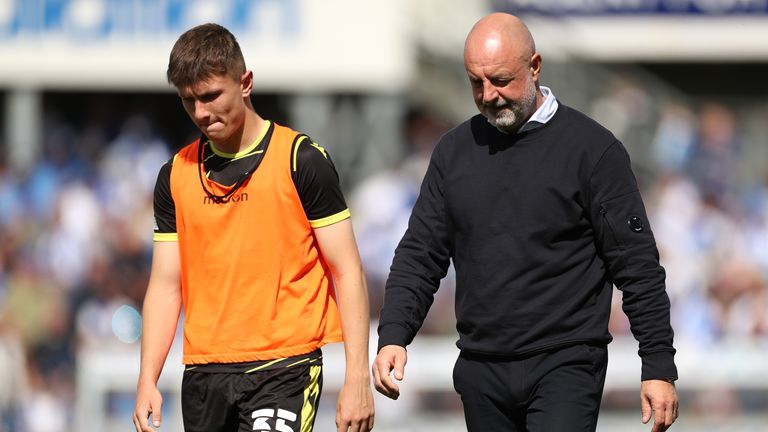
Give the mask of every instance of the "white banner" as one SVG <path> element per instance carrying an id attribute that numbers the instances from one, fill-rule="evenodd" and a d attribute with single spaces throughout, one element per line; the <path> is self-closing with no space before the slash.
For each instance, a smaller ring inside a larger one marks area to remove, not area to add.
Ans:
<path id="1" fill-rule="evenodd" d="M 168 87 L 165 78 L 168 56 L 175 40 L 186 29 L 203 22 L 217 22 L 230 29 L 237 37 L 246 58 L 247 67 L 254 71 L 257 89 L 280 91 L 398 91 L 408 84 L 414 69 L 414 54 L 410 41 L 407 2 L 403 0 L 63 0 L 0 0 L 0 86 L 91 89 L 156 89 Z"/>

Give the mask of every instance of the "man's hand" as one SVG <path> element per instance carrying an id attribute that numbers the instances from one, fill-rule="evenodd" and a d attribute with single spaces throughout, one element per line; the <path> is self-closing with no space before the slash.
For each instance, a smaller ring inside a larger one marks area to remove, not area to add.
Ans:
<path id="1" fill-rule="evenodd" d="M 373 428 L 374 422 L 374 406 L 370 384 L 370 377 L 367 376 L 363 379 L 347 380 L 341 390 L 338 399 L 336 413 L 336 423 L 338 432 L 368 432 Z"/>
<path id="2" fill-rule="evenodd" d="M 674 384 L 663 380 L 648 380 L 642 382 L 640 391 L 641 401 L 642 421 L 644 424 L 648 423 L 653 414 L 654 422 L 651 432 L 663 432 L 667 430 L 678 417 L 678 398 Z"/>
<path id="3" fill-rule="evenodd" d="M 161 423 L 161 417 L 162 397 L 156 386 L 148 384 L 144 385 L 140 384 L 137 390 L 136 402 L 133 417 L 133 421 L 137 432 L 156 432 L 155 428 L 159 428 Z M 150 413 L 152 420 L 152 425 L 148 425 Z"/>
<path id="4" fill-rule="evenodd" d="M 405 347 L 394 345 L 383 346 L 374 361 L 372 369 L 374 380 L 374 386 L 380 393 L 394 400 L 398 398 L 400 394 L 399 388 L 395 382 L 390 378 L 390 374 L 394 369 L 394 378 L 401 382 L 404 377 L 404 368 L 407 361 L 407 355 Z"/>

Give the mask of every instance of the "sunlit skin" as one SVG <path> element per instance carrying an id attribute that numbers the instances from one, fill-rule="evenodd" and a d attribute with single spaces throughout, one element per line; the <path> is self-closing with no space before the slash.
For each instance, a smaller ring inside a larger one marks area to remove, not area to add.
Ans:
<path id="1" fill-rule="evenodd" d="M 492 14 L 477 23 L 468 36 L 465 44 L 464 59 L 465 67 L 471 86 L 474 100 L 479 110 L 491 124 L 506 133 L 515 133 L 544 102 L 544 95 L 540 92 L 538 79 L 541 68 L 541 55 L 535 52 L 532 39 L 522 22 L 506 14 Z"/>
<path id="2" fill-rule="evenodd" d="M 212 140 L 219 150 L 230 153 L 235 153 L 250 146 L 257 137 L 265 121 L 254 111 L 250 99 L 253 83 L 253 75 L 251 71 L 247 71 L 237 80 L 228 75 L 213 75 L 192 85 L 181 87 L 178 92 L 185 110 L 193 122 L 208 138 Z"/>

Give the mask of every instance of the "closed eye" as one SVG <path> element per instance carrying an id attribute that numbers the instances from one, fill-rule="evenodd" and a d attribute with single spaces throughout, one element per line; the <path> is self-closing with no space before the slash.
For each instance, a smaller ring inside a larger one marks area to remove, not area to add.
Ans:
<path id="1" fill-rule="evenodd" d="M 206 103 L 210 102 L 216 99 L 221 93 L 221 91 L 217 91 L 215 92 L 205 93 L 198 96 L 198 98 L 201 102 Z"/>
<path id="2" fill-rule="evenodd" d="M 215 91 L 198 95 L 182 96 L 181 99 L 184 104 L 194 104 L 196 100 L 204 103 L 208 103 L 213 101 L 221 95 L 222 91 Z"/>

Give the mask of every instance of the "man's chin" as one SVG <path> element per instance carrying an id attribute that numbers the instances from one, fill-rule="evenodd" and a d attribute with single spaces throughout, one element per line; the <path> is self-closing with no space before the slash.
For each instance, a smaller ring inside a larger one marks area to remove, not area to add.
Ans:
<path id="1" fill-rule="evenodd" d="M 504 120 L 500 121 L 496 118 L 486 115 L 486 118 L 490 124 L 502 132 L 507 133 L 516 133 L 519 128 L 519 126 Z"/>
<path id="2" fill-rule="evenodd" d="M 225 131 L 218 129 L 204 129 L 203 132 L 206 136 L 209 139 L 215 142 L 220 142 L 224 140 L 226 138 L 223 132 Z"/>

